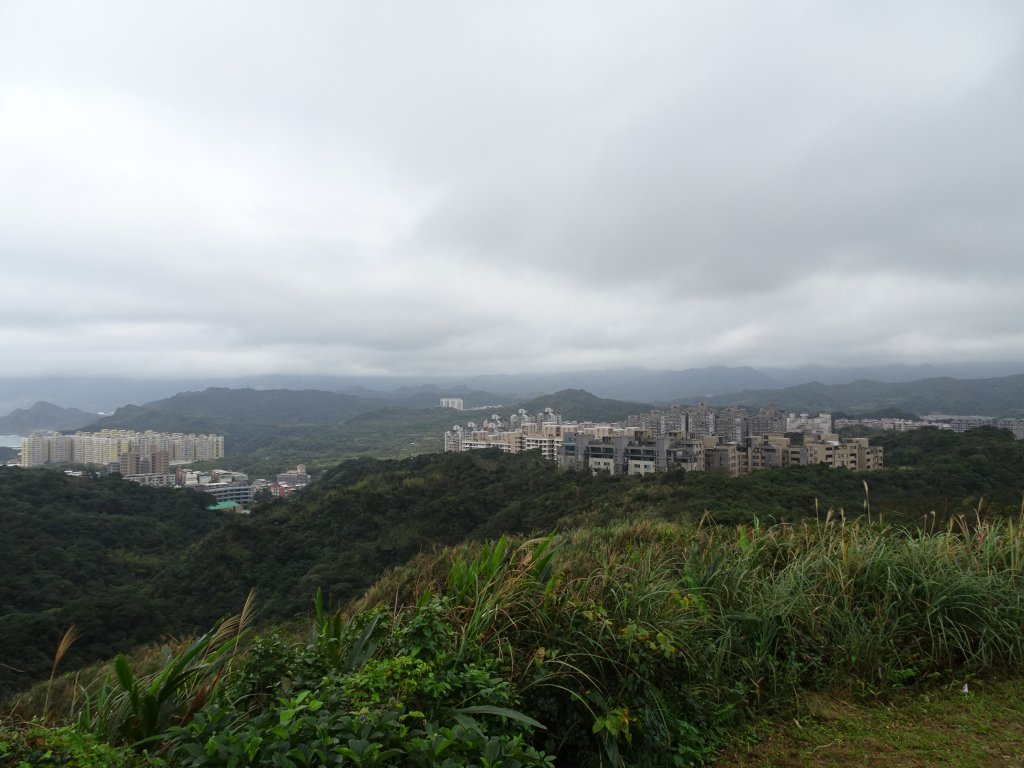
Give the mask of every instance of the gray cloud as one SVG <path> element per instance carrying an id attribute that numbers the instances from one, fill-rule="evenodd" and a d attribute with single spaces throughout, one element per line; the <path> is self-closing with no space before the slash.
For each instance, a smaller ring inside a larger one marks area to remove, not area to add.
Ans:
<path id="1" fill-rule="evenodd" d="M 857 363 L 1020 358 L 1024 321 L 1017 291 L 1024 273 L 1024 8 L 1013 2 L 813 3 L 354 4 L 200 3 L 0 4 L 0 346 L 8 374 L 52 373 L 487 372 L 633 365 Z"/>

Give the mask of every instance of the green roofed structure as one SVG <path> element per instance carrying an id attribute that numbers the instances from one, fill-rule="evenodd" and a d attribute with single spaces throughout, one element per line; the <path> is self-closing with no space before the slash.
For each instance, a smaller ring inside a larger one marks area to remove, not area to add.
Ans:
<path id="1" fill-rule="evenodd" d="M 244 512 L 242 505 L 236 501 L 222 501 L 210 506 L 206 507 L 207 510 L 211 511 Z"/>

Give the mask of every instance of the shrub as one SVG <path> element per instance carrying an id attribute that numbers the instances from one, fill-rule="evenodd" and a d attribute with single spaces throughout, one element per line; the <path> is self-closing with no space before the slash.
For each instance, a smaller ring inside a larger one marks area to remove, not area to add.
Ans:
<path id="1" fill-rule="evenodd" d="M 127 768 L 146 765 L 143 759 L 128 749 L 114 747 L 101 741 L 94 735 L 67 726 L 53 728 L 31 725 L 19 730 L 0 730 L 0 766 L 16 768 Z"/>

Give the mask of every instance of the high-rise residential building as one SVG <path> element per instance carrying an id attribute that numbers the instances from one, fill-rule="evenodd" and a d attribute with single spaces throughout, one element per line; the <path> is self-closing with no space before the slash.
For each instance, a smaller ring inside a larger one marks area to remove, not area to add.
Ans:
<path id="1" fill-rule="evenodd" d="M 701 437 L 715 434 L 716 422 L 716 415 L 714 409 L 705 403 L 701 403 L 696 409 L 691 409 L 687 413 L 688 432 L 695 436 Z"/>
<path id="2" fill-rule="evenodd" d="M 769 434 L 781 434 L 786 431 L 787 421 L 787 414 L 775 405 L 771 405 L 767 407 L 759 409 L 757 413 L 749 418 L 749 436 L 755 436 Z"/>
<path id="3" fill-rule="evenodd" d="M 36 467 L 46 465 L 49 461 L 49 435 L 41 433 L 33 433 L 22 439 L 21 448 L 21 467 Z"/>
<path id="4" fill-rule="evenodd" d="M 158 474 L 168 474 L 170 466 L 170 455 L 168 450 L 154 450 L 150 455 L 150 472 Z"/>
<path id="5" fill-rule="evenodd" d="M 715 415 L 713 434 L 720 436 L 724 442 L 731 442 L 738 443 L 743 441 L 749 433 L 749 414 L 745 408 L 729 406 L 717 411 Z"/>
<path id="6" fill-rule="evenodd" d="M 109 429 L 94 433 L 78 432 L 72 435 L 49 433 L 34 433 L 23 439 L 22 466 L 28 467 L 67 463 L 111 466 L 121 470 L 136 470 L 122 474 L 138 475 L 145 464 L 150 472 L 165 473 L 171 463 L 190 463 L 194 461 L 219 459 L 224 457 L 224 437 L 219 435 L 172 434 Z M 122 468 L 122 455 L 138 457 L 126 459 L 128 463 Z"/>
<path id="7" fill-rule="evenodd" d="M 628 416 L 624 425 L 631 428 L 638 428 L 649 432 L 653 435 L 662 436 L 684 434 L 687 430 L 687 412 L 677 405 L 673 405 L 669 410 L 652 410 L 647 413 Z"/>
<path id="8" fill-rule="evenodd" d="M 140 455 L 132 451 L 119 455 L 119 468 L 120 474 L 124 477 L 138 475 L 141 473 L 140 460 Z"/>
<path id="9" fill-rule="evenodd" d="M 788 413 L 786 420 L 785 432 L 824 435 L 833 433 L 832 417 L 830 413 L 822 413 L 812 417 L 805 413 L 798 414 Z"/>

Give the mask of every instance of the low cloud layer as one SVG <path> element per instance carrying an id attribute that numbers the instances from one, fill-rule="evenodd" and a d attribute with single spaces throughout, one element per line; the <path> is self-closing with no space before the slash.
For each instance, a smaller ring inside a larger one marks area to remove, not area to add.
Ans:
<path id="1" fill-rule="evenodd" d="M 1015 2 L 549 3 L 40 3 L 0 1 L 0 343 L 6 374 L 222 375 L 271 372 L 441 374 L 624 366 L 856 364 L 1024 358 L 1024 7 Z"/>

